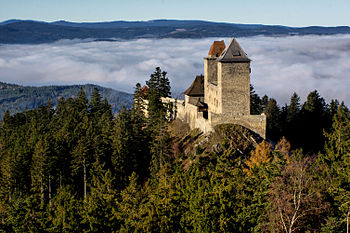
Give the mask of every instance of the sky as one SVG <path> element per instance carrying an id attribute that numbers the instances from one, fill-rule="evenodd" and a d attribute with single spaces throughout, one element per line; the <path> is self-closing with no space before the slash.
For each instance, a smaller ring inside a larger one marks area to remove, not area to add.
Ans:
<path id="1" fill-rule="evenodd" d="M 109 42 L 97 42 L 86 40 L 63 40 L 55 43 L 35 45 L 0 45 L 0 81 L 25 85 L 33 85 L 37 86 L 48 85 L 84 84 L 91 83 L 132 93 L 137 82 L 145 83 L 157 66 L 168 72 L 174 98 L 188 88 L 196 75 L 204 74 L 203 57 L 207 56 L 210 46 L 214 40 L 224 40 L 228 44 L 231 38 L 207 38 L 203 39 L 145 39 Z M 251 82 L 259 96 L 267 95 L 276 99 L 281 107 L 288 102 L 294 91 L 305 101 L 307 95 L 316 89 L 328 103 L 332 99 L 344 100 L 346 105 L 350 105 L 350 61 L 350 35 L 335 35 L 331 36 L 304 36 L 282 37 L 266 37 L 262 36 L 243 38 L 236 38 L 251 60 Z"/>
<path id="2" fill-rule="evenodd" d="M 350 26 L 350 0 L 239 0 L 223 0 L 219 1 L 197 0 L 0 0 L 0 22 L 10 19 L 27 19 L 45 21 L 50 22 L 60 20 L 79 22 L 90 22 L 124 20 L 130 21 L 141 20 L 164 19 L 184 19 L 188 20 L 192 19 L 235 23 L 258 24 L 280 25 L 291 26 L 308 26 L 312 25 L 327 26 Z"/>

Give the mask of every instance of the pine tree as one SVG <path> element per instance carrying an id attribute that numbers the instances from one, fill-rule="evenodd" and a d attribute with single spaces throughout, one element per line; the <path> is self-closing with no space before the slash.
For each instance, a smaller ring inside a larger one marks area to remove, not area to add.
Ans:
<path id="1" fill-rule="evenodd" d="M 44 196 L 47 188 L 46 183 L 47 179 L 48 181 L 49 173 L 48 175 L 49 169 L 49 161 L 51 158 L 49 157 L 50 151 L 48 144 L 45 139 L 39 139 L 39 140 L 35 146 L 35 148 L 32 160 L 31 178 L 32 180 L 32 190 L 36 193 L 40 193 L 40 202 L 43 207 L 44 203 Z"/>
<path id="2" fill-rule="evenodd" d="M 301 112 L 301 117 L 300 121 L 299 126 L 303 133 L 299 135 L 299 139 L 296 146 L 301 147 L 307 152 L 317 152 L 323 149 L 324 142 L 323 129 L 329 130 L 330 125 L 328 111 L 325 101 L 322 97 L 321 98 L 319 94 L 316 90 L 308 94 L 307 100 L 302 107 Z"/>
<path id="3" fill-rule="evenodd" d="M 263 108 L 262 101 L 259 96 L 255 92 L 253 85 L 250 85 L 250 114 L 254 115 L 258 115 L 262 113 L 263 112 Z"/>
<path id="4" fill-rule="evenodd" d="M 296 119 L 299 113 L 300 109 L 300 98 L 295 91 L 291 97 L 290 102 L 290 103 L 287 109 L 287 119 L 286 119 L 288 123 L 294 122 Z"/>
<path id="5" fill-rule="evenodd" d="M 49 226 L 47 230 L 51 232 L 81 232 L 82 227 L 81 224 L 81 218 L 79 214 L 80 212 L 80 202 L 76 198 L 76 197 L 72 192 L 69 186 L 64 186 L 66 187 L 61 188 L 57 191 L 57 195 L 53 198 L 52 202 L 52 206 L 49 210 L 49 217 L 48 215 Z"/>
<path id="6" fill-rule="evenodd" d="M 167 130 L 167 125 L 161 124 L 157 125 L 158 129 L 154 129 L 156 135 L 154 135 L 153 139 L 150 146 L 151 159 L 150 170 L 153 175 L 157 173 L 165 164 L 170 163 L 172 162 L 171 157 L 171 140 L 169 134 Z"/>
<path id="7" fill-rule="evenodd" d="M 120 188 L 122 188 L 126 185 L 128 176 L 131 175 L 132 172 L 136 163 L 136 159 L 132 151 L 132 146 L 131 146 L 134 141 L 134 137 L 132 128 L 131 111 L 124 107 L 118 114 L 115 121 L 113 137 L 113 152 L 111 160 L 116 174 L 118 178 L 116 181 Z"/>
<path id="8" fill-rule="evenodd" d="M 88 181 L 89 177 L 88 179 L 89 170 L 94 160 L 94 155 L 92 150 L 92 146 L 93 142 L 91 136 L 93 129 L 91 128 L 93 128 L 92 124 L 88 122 L 88 119 L 86 115 L 81 125 L 81 130 L 85 131 L 85 135 L 82 135 L 80 139 L 78 141 L 72 152 L 72 171 L 74 175 L 78 175 L 78 177 L 84 176 L 83 177 L 83 185 L 84 189 L 83 194 L 85 199 L 87 197 Z"/>
<path id="9" fill-rule="evenodd" d="M 171 93 L 170 90 L 170 84 L 169 80 L 166 75 L 167 73 L 163 71 L 157 66 L 155 72 L 151 74 L 150 79 L 146 83 L 148 87 L 147 95 L 148 105 L 148 113 L 151 127 L 158 123 L 160 121 L 164 121 L 166 116 L 167 108 L 162 102 L 161 97 L 169 97 Z"/>
<path id="10" fill-rule="evenodd" d="M 114 199 L 116 195 L 116 191 L 113 186 L 114 179 L 110 170 L 105 171 L 100 164 L 96 161 L 93 165 L 91 172 L 92 179 L 91 192 L 83 204 L 83 208 L 81 209 L 82 223 L 84 226 L 86 232 L 109 232 L 116 231 L 118 227 L 117 221 L 113 221 L 113 210 L 115 207 Z"/>
<path id="11" fill-rule="evenodd" d="M 281 116 L 280 110 L 275 99 L 272 98 L 268 100 L 268 101 L 265 108 L 265 112 L 267 120 L 267 130 L 266 128 L 267 134 L 267 138 L 276 141 L 281 137 L 280 133 L 281 125 Z"/>
<path id="12" fill-rule="evenodd" d="M 333 207 L 336 211 L 333 211 L 333 221 L 334 221 L 332 229 L 334 231 L 349 231 L 350 219 L 350 180 L 349 176 L 350 172 L 350 112 L 343 102 L 341 103 L 338 108 L 337 112 L 333 118 L 332 132 L 325 132 L 326 141 L 325 148 L 325 154 L 320 156 L 321 163 L 326 165 L 324 171 L 325 177 L 328 182 L 326 184 L 327 190 L 333 200 Z M 339 226 L 337 228 L 333 226 Z"/>
<path id="13" fill-rule="evenodd" d="M 142 216 L 144 210 L 141 208 L 141 204 L 144 198 L 143 193 L 140 186 L 137 181 L 138 177 L 136 173 L 132 173 L 129 179 L 129 185 L 121 192 L 120 197 L 121 195 L 120 201 L 117 201 L 117 207 L 114 212 L 114 217 L 121 225 L 121 229 L 119 229 L 119 232 L 145 232 L 148 230 L 142 230 L 148 227 L 143 224 L 144 218 L 146 216 Z"/>
<path id="14" fill-rule="evenodd" d="M 337 99 L 333 100 L 335 99 L 332 99 L 329 105 L 329 113 L 332 118 L 333 118 L 336 113 L 337 113 L 339 105 L 339 101 Z"/>

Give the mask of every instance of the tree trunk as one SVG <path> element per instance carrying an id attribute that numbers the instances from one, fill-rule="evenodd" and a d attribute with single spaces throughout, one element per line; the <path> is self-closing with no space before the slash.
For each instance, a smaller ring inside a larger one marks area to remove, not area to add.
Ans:
<path id="1" fill-rule="evenodd" d="M 86 178 L 86 167 L 85 158 L 83 163 L 84 175 L 84 199 L 86 199 L 87 194 L 86 185 L 86 181 L 87 183 Z"/>
<path id="2" fill-rule="evenodd" d="M 9 195 L 9 202 L 11 203 L 12 196 L 11 191 L 11 186 L 10 184 Z"/>
<path id="3" fill-rule="evenodd" d="M 49 205 L 51 208 L 51 178 L 49 175 Z"/>
<path id="4" fill-rule="evenodd" d="M 60 170 L 59 175 L 59 187 L 61 190 L 62 186 L 62 174 Z"/>
<path id="5" fill-rule="evenodd" d="M 41 177 L 41 203 L 42 207 L 44 203 L 44 194 L 43 181 Z"/>

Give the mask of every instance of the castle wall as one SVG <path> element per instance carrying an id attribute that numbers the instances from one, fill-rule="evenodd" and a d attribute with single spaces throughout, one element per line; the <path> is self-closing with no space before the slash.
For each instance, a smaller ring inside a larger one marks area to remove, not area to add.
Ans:
<path id="1" fill-rule="evenodd" d="M 237 124 L 245 127 L 260 135 L 261 137 L 266 138 L 266 116 L 265 114 L 257 115 L 237 115 L 229 113 L 223 114 L 216 114 L 212 113 L 210 114 L 211 126 L 213 127 L 217 125 L 226 123 Z"/>
<path id="2" fill-rule="evenodd" d="M 214 98 L 213 92 L 217 86 L 217 78 L 218 80 L 217 73 L 217 65 L 216 58 L 212 58 L 208 57 L 204 59 L 204 91 L 205 95 L 204 98 L 204 102 L 208 104 L 208 108 L 213 110 L 209 110 L 217 112 L 214 103 L 213 96 Z"/>
<path id="3" fill-rule="evenodd" d="M 198 117 L 198 107 L 189 103 L 185 105 L 185 108 L 184 121 L 188 123 L 189 124 L 191 129 L 197 128 L 196 127 L 196 120 Z"/>
<path id="4" fill-rule="evenodd" d="M 213 130 L 212 125 L 210 120 L 204 118 L 203 113 L 204 112 L 198 112 L 198 118 L 196 120 L 195 124 L 195 128 L 199 128 L 202 132 L 206 133 L 211 131 Z"/>
<path id="5" fill-rule="evenodd" d="M 220 113 L 222 112 L 221 105 L 222 93 L 220 89 L 216 85 L 209 83 L 206 90 L 205 95 L 206 102 L 208 106 L 208 111 L 216 113 Z"/>
<path id="6" fill-rule="evenodd" d="M 216 114 L 212 112 L 208 112 L 208 119 L 203 118 L 203 112 L 198 112 L 198 107 L 192 104 L 188 103 L 184 104 L 184 100 L 178 100 L 171 98 L 162 98 L 162 103 L 173 103 L 173 111 L 177 113 L 174 117 L 184 121 L 184 122 L 188 123 L 191 129 L 197 128 L 206 133 L 212 131 L 216 125 L 228 123 L 241 125 L 253 131 L 259 135 L 264 138 L 266 137 L 266 117 L 264 114 L 260 115 L 237 115 L 232 113 L 220 114 Z"/>
<path id="7" fill-rule="evenodd" d="M 185 95 L 185 103 L 189 103 L 195 105 L 197 105 L 195 104 L 199 102 L 198 101 L 204 102 L 204 97 L 197 97 L 189 96 Z"/>
<path id="8" fill-rule="evenodd" d="M 205 80 L 210 83 L 217 84 L 217 65 L 216 58 L 206 57 L 208 58 L 204 58 L 204 74 Z"/>
<path id="9" fill-rule="evenodd" d="M 250 62 L 232 63 L 224 63 L 218 62 L 218 66 L 217 70 L 218 74 L 218 87 L 221 91 L 221 95 L 220 97 L 222 102 L 221 111 L 217 113 L 232 113 L 235 115 L 250 115 Z"/>

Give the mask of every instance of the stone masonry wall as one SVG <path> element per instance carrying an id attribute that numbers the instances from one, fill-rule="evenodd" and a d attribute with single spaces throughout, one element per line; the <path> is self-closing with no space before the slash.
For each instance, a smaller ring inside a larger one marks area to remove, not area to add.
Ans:
<path id="1" fill-rule="evenodd" d="M 222 109 L 222 113 L 233 113 L 233 115 L 250 115 L 250 62 L 240 63 L 224 63 L 218 62 L 218 87 L 221 91 Z"/>
<path id="2" fill-rule="evenodd" d="M 216 85 L 209 83 L 206 90 L 205 95 L 206 102 L 208 106 L 208 111 L 216 113 L 220 113 L 222 112 L 221 105 L 221 93 L 220 89 Z"/>
<path id="3" fill-rule="evenodd" d="M 216 114 L 208 111 L 208 119 L 203 118 L 203 112 L 198 112 L 198 107 L 189 103 L 184 104 L 184 100 L 178 100 L 171 98 L 162 98 L 163 103 L 173 103 L 174 111 L 176 111 L 176 115 L 175 117 L 189 124 L 191 129 L 198 128 L 205 133 L 212 131 L 214 126 L 221 124 L 228 123 L 236 124 L 241 125 L 253 131 L 259 135 L 264 138 L 266 137 L 266 117 L 264 114 L 260 115 L 238 115 L 230 113 L 222 114 Z"/>
<path id="4" fill-rule="evenodd" d="M 213 127 L 217 125 L 226 123 L 237 124 L 245 127 L 260 135 L 261 137 L 266 138 L 266 116 L 265 114 L 259 115 L 238 115 L 227 113 L 229 114 L 215 114 L 211 113 L 210 115 L 211 122 L 211 126 Z"/>
<path id="5" fill-rule="evenodd" d="M 218 80 L 217 73 L 217 65 L 216 58 L 204 58 L 204 92 L 205 94 L 204 98 L 204 102 L 208 104 L 209 109 L 215 109 L 215 107 L 211 105 L 212 100 L 208 99 L 213 96 L 209 94 L 213 89 L 213 88 L 217 87 L 217 78 Z"/>
<path id="6" fill-rule="evenodd" d="M 217 65 L 216 58 L 212 58 L 206 57 L 208 58 L 204 58 L 204 75 L 209 83 L 217 84 Z"/>

